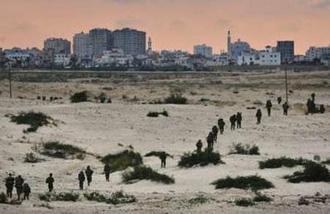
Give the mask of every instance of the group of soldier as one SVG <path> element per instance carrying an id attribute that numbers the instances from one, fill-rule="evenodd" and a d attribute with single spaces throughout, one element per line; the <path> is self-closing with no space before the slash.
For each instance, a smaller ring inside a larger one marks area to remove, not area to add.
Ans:
<path id="1" fill-rule="evenodd" d="M 267 100 L 266 104 L 267 114 L 270 117 L 271 116 L 271 112 L 273 105 L 271 101 L 272 100 Z M 282 106 L 283 111 L 283 115 L 287 116 L 288 114 L 288 112 L 289 106 L 287 102 L 284 102 Z M 261 109 L 257 109 L 256 116 L 257 120 L 257 124 L 260 124 L 261 123 L 262 113 Z M 281 96 L 280 98 L 279 96 L 277 99 L 279 105 L 281 104 L 282 100 Z"/>
<path id="2" fill-rule="evenodd" d="M 18 177 L 13 177 L 13 176 L 10 172 L 9 175 L 5 180 L 6 192 L 7 197 L 11 199 L 14 188 L 15 187 L 16 188 L 17 196 L 17 200 L 21 202 L 21 196 L 23 193 L 23 200 L 29 200 L 29 196 L 31 192 L 31 189 L 28 183 L 25 182 L 21 175 L 16 176 Z M 86 169 L 85 172 L 81 170 L 78 175 L 79 185 L 80 190 L 84 190 L 84 184 L 86 177 L 87 179 L 87 184 L 89 187 L 92 181 L 92 177 L 94 172 L 89 165 Z M 55 180 L 52 173 L 51 172 L 47 178 L 46 178 L 45 182 L 48 186 L 48 191 L 51 192 L 54 190 L 54 184 Z M 108 181 L 109 183 L 110 179 L 111 168 L 109 164 L 105 164 L 104 168 L 104 172 L 107 183 Z"/>

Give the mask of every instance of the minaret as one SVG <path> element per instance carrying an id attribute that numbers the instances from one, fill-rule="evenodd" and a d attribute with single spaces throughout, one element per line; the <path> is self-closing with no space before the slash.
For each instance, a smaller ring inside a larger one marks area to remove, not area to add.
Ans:
<path id="1" fill-rule="evenodd" d="M 152 42 L 150 36 L 148 39 L 148 47 L 147 51 L 150 55 L 152 52 Z"/>
<path id="2" fill-rule="evenodd" d="M 228 58 L 231 59 L 231 33 L 229 29 L 227 37 L 227 50 Z"/>

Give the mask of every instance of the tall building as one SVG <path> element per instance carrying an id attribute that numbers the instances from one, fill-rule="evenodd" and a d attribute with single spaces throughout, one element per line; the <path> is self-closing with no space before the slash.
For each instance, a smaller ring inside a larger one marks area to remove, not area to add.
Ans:
<path id="1" fill-rule="evenodd" d="M 91 58 L 92 54 L 92 47 L 90 41 L 89 35 L 88 33 L 80 32 L 82 33 L 75 34 L 73 38 L 73 54 L 76 56 L 80 59 L 87 59 Z"/>
<path id="2" fill-rule="evenodd" d="M 114 31 L 113 34 L 113 43 L 115 48 L 118 48 L 123 50 L 125 55 L 141 55 L 146 53 L 146 33 L 142 31 L 140 31 L 133 29 L 125 28 L 123 29 Z"/>
<path id="3" fill-rule="evenodd" d="M 109 50 L 112 48 L 113 48 L 113 39 L 111 31 L 107 29 L 96 28 L 89 31 L 89 36 L 91 48 L 91 52 L 93 57 L 98 57 L 102 56 L 104 51 Z"/>
<path id="4" fill-rule="evenodd" d="M 312 61 L 316 59 L 320 59 L 324 57 L 325 56 L 330 54 L 330 46 L 326 47 L 310 47 L 306 52 L 306 58 L 308 61 Z"/>
<path id="5" fill-rule="evenodd" d="M 199 55 L 209 58 L 211 58 L 213 54 L 213 50 L 212 47 L 208 46 L 204 44 L 200 45 L 198 45 L 194 46 L 194 55 Z"/>
<path id="6" fill-rule="evenodd" d="M 57 38 L 49 38 L 44 41 L 44 49 L 43 49 L 46 53 L 57 54 L 63 54 L 70 55 L 71 53 L 71 45 L 70 41 L 66 40 L 67 39 Z"/>
<path id="7" fill-rule="evenodd" d="M 294 41 L 279 41 L 277 42 L 277 46 L 276 48 L 279 53 L 280 51 L 281 57 L 281 63 L 284 64 L 292 63 L 294 60 Z"/>
<path id="8" fill-rule="evenodd" d="M 231 33 L 229 29 L 227 36 L 227 49 L 228 59 L 231 59 Z"/>

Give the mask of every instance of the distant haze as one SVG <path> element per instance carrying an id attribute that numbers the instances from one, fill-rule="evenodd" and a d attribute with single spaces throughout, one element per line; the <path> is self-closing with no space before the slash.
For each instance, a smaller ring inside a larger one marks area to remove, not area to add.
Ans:
<path id="1" fill-rule="evenodd" d="M 204 43 L 213 46 L 215 53 L 226 47 L 226 30 L 231 29 L 234 40 L 239 38 L 250 43 L 253 48 L 262 49 L 266 45 L 276 45 L 276 40 L 296 40 L 296 53 L 304 53 L 309 46 L 330 45 L 330 0 L 0 0 L 0 47 L 9 48 L 16 46 L 25 48 L 34 46 L 42 48 L 44 39 L 48 37 L 61 37 L 72 40 L 73 34 L 96 27 L 103 27 L 111 29 L 126 27 L 136 28 L 145 31 L 152 39 L 154 49 L 183 49 L 191 52 L 194 44 Z"/>

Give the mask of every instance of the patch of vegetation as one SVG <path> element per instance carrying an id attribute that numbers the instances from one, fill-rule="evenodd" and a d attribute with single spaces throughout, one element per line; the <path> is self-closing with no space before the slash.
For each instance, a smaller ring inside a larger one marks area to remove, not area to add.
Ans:
<path id="1" fill-rule="evenodd" d="M 66 159 L 67 158 L 71 158 L 84 159 L 86 152 L 82 149 L 78 147 L 71 145 L 67 144 L 63 144 L 59 142 L 55 141 L 53 142 L 48 142 L 44 144 L 43 145 L 43 150 L 40 152 L 44 155 L 45 155 L 57 158 L 62 158 Z"/>
<path id="2" fill-rule="evenodd" d="M 13 115 L 9 115 L 11 120 L 11 122 L 15 122 L 17 124 L 22 124 L 29 125 L 31 126 L 22 132 L 26 133 L 31 132 L 36 132 L 39 127 L 46 126 L 50 124 L 56 125 L 55 121 L 50 117 L 45 114 L 40 112 L 35 112 L 32 111 L 28 112 L 22 112 L 17 115 L 18 116 Z"/>
<path id="3" fill-rule="evenodd" d="M 108 197 L 97 192 L 93 192 L 89 193 L 84 193 L 84 197 L 88 200 L 90 201 L 103 202 L 107 203 L 108 201 Z"/>
<path id="4" fill-rule="evenodd" d="M 120 171 L 124 170 L 129 167 L 132 167 L 137 166 L 143 164 L 143 160 L 141 154 L 133 151 L 127 150 L 126 150 L 116 154 L 109 154 L 102 158 L 101 161 L 104 163 L 109 163 L 111 166 L 113 171 Z"/>
<path id="5" fill-rule="evenodd" d="M 189 200 L 188 202 L 192 205 L 196 205 L 203 204 L 209 202 L 210 199 L 202 195 L 200 195 L 196 197 Z"/>
<path id="6" fill-rule="evenodd" d="M 24 162 L 29 163 L 36 163 L 44 160 L 39 158 L 32 152 L 28 153 L 27 152 L 24 160 Z"/>
<path id="7" fill-rule="evenodd" d="M 269 168 L 273 168 L 288 167 L 292 168 L 298 165 L 305 165 L 308 163 L 313 162 L 311 161 L 306 159 L 298 158 L 300 159 L 295 159 L 284 157 L 280 157 L 282 158 L 274 158 L 259 162 L 259 167 L 260 169 Z"/>
<path id="8" fill-rule="evenodd" d="M 123 181 L 123 182 L 128 183 L 141 180 L 149 180 L 161 183 L 167 184 L 171 184 L 175 183 L 175 179 L 164 174 L 161 174 L 153 170 L 152 168 L 144 166 L 135 166 L 131 172 L 131 170 L 123 173 L 122 175 Z"/>
<path id="9" fill-rule="evenodd" d="M 251 155 L 260 155 L 259 148 L 259 147 L 255 145 L 251 146 L 247 144 L 248 145 L 243 145 L 240 143 L 236 144 L 233 144 L 233 148 L 231 150 L 230 154 L 234 154 Z"/>
<path id="10" fill-rule="evenodd" d="M 162 116 L 168 117 L 169 115 L 167 111 L 165 110 L 162 112 L 150 112 L 146 115 L 149 117 L 158 117 L 160 115 L 164 115 Z"/>
<path id="11" fill-rule="evenodd" d="M 3 192 L 1 192 L 0 195 L 0 203 L 7 203 L 7 195 Z"/>
<path id="12" fill-rule="evenodd" d="M 78 92 L 73 94 L 70 98 L 70 99 L 72 103 L 87 102 L 89 97 L 88 92 L 89 91 L 81 91 L 83 92 Z"/>
<path id="13" fill-rule="evenodd" d="M 187 100 L 188 101 L 186 97 L 185 98 L 182 94 L 178 93 L 174 93 L 176 94 L 171 94 L 170 96 L 165 98 L 164 101 L 165 104 L 187 104 Z"/>
<path id="14" fill-rule="evenodd" d="M 274 200 L 266 195 L 262 194 L 258 192 L 255 193 L 256 195 L 253 199 L 254 202 L 272 202 L 270 201 Z"/>
<path id="15" fill-rule="evenodd" d="M 112 193 L 110 198 L 109 199 L 108 203 L 116 205 L 116 204 L 133 203 L 137 201 L 135 196 L 127 194 L 126 194 L 122 191 L 118 191 L 113 193 Z"/>
<path id="16" fill-rule="evenodd" d="M 40 200 L 49 202 L 52 201 L 70 201 L 74 202 L 78 201 L 80 195 L 78 193 L 68 192 L 69 193 L 62 192 L 62 193 L 55 194 L 57 193 L 51 193 L 39 194 L 39 198 Z"/>
<path id="17" fill-rule="evenodd" d="M 254 206 L 255 204 L 253 200 L 251 199 L 243 198 L 239 198 L 241 199 L 236 199 L 235 201 L 235 205 L 240 206 L 246 207 L 250 206 Z"/>
<path id="18" fill-rule="evenodd" d="M 326 164 L 329 165 L 330 163 L 330 158 L 329 158 L 324 161 L 322 161 L 322 164 Z"/>
<path id="19" fill-rule="evenodd" d="M 179 167 L 183 167 L 188 168 L 195 166 L 205 166 L 209 164 L 213 164 L 215 165 L 220 164 L 224 164 L 224 163 L 221 159 L 220 154 L 216 152 L 210 152 L 206 150 L 198 153 L 185 153 L 181 158 L 178 164 Z"/>
<path id="20" fill-rule="evenodd" d="M 292 183 L 309 182 L 330 182 L 330 173 L 326 166 L 323 165 L 318 163 L 312 162 L 310 162 L 305 165 L 304 166 L 304 170 L 302 171 L 298 171 L 293 173 L 293 175 L 285 176 L 285 177 L 288 181 Z"/>
<path id="21" fill-rule="evenodd" d="M 253 176 L 249 176 L 245 177 L 241 176 L 234 178 L 228 177 L 224 179 L 218 179 L 210 184 L 215 185 L 216 190 L 217 189 L 227 189 L 231 188 L 246 189 L 250 189 L 254 191 L 265 189 L 273 188 L 274 186 L 273 184 L 265 179 L 255 175 Z"/>

